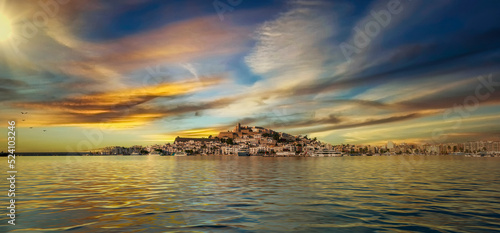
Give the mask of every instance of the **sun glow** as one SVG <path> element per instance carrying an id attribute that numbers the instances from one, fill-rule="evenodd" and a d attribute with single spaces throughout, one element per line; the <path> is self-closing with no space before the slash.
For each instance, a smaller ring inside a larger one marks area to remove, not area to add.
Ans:
<path id="1" fill-rule="evenodd" d="M 12 29 L 10 21 L 4 16 L 6 15 L 0 15 L 0 42 L 8 39 L 10 36 L 12 32 Z"/>

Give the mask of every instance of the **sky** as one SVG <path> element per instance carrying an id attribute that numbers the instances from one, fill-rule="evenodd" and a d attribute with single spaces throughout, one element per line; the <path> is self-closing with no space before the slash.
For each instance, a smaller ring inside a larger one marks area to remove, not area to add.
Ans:
<path id="1" fill-rule="evenodd" d="M 158 0 L 93 0 L 85 1 L 63 0 L 29 1 L 0 0 L 0 82 L 1 134 L 7 135 L 8 121 L 16 121 L 16 150 L 26 152 L 83 151 L 110 146 L 150 145 L 171 142 L 177 137 L 205 137 L 232 129 L 237 122 L 251 126 L 260 126 L 296 135 L 307 135 L 332 144 L 384 144 L 388 141 L 414 143 L 439 143 L 478 140 L 500 140 L 500 1 L 439 0 L 435 1 L 400 0 L 352 1 L 288 0 L 261 1 L 239 0 L 162 1 Z M 0 150 L 7 151 L 6 136 L 0 139 Z"/>

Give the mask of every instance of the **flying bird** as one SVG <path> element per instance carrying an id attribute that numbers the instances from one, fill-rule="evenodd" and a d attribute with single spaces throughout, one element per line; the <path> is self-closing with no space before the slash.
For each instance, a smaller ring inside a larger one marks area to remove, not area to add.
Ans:
<path id="1" fill-rule="evenodd" d="M 31 129 L 34 127 L 29 127 Z"/>
<path id="2" fill-rule="evenodd" d="M 29 112 L 21 112 L 21 114 L 27 114 Z"/>
<path id="3" fill-rule="evenodd" d="M 43 132 L 46 132 L 46 130 L 43 130 Z"/>

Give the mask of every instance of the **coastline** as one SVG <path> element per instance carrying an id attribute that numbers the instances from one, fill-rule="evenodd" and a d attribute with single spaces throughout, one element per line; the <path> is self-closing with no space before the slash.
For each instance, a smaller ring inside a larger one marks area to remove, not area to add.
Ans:
<path id="1" fill-rule="evenodd" d="M 183 156 L 181 157 L 283 157 L 306 158 L 333 157 L 380 157 L 403 156 L 456 156 L 476 158 L 500 158 L 500 154 L 408 154 L 405 153 L 401 154 L 376 154 L 356 155 L 352 155 L 344 154 L 341 156 L 315 156 L 293 155 L 280 155 L 276 154 L 260 155 L 240 156 L 236 155 L 216 154 L 197 154 L 193 155 Z M 39 156 L 43 157 L 48 156 L 81 156 L 104 157 L 113 157 L 117 156 L 136 157 L 178 157 L 180 156 L 166 155 L 159 156 L 143 155 L 128 155 L 124 154 L 110 155 L 102 155 L 98 154 L 92 155 L 79 152 L 71 153 L 66 153 L 56 152 L 52 153 L 48 152 L 39 153 L 33 152 L 28 153 L 19 153 L 15 155 L 20 156 Z M 8 153 L 0 153 L 0 157 L 7 157 Z"/>

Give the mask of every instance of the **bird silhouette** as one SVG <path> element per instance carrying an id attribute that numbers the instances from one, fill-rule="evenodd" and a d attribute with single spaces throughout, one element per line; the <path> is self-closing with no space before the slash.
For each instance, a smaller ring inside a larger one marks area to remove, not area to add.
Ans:
<path id="1" fill-rule="evenodd" d="M 31 129 L 34 127 L 29 127 Z"/>
<path id="2" fill-rule="evenodd" d="M 21 112 L 21 114 L 27 114 L 29 112 Z"/>
<path id="3" fill-rule="evenodd" d="M 46 130 L 43 130 L 43 132 L 46 132 Z"/>
<path id="4" fill-rule="evenodd" d="M 22 119 L 22 121 L 25 121 L 25 119 Z"/>

